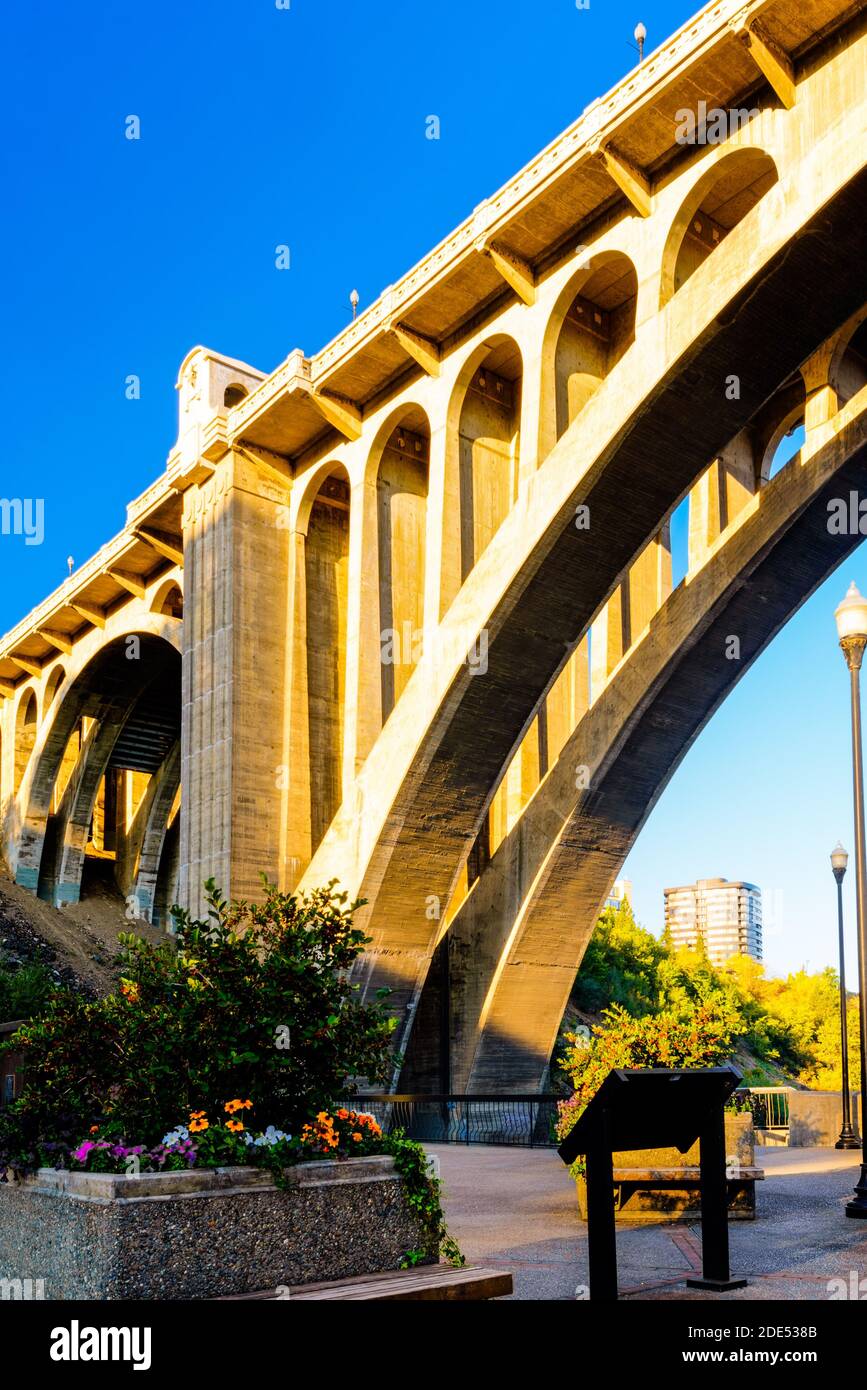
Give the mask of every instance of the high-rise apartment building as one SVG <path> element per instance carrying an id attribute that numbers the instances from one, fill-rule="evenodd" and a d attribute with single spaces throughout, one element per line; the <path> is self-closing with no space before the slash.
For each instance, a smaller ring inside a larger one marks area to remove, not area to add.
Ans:
<path id="1" fill-rule="evenodd" d="M 691 885 L 664 889 L 665 907 L 665 924 L 675 947 L 696 946 L 700 938 L 704 941 L 708 957 L 715 964 L 720 964 L 736 953 L 747 955 L 760 962 L 762 958 L 762 913 L 760 888 L 745 882 L 729 882 L 726 878 L 702 879 Z"/>

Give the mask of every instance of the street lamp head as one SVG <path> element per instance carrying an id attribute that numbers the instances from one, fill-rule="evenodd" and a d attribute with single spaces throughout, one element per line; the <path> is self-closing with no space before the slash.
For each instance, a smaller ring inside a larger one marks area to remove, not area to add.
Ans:
<path id="1" fill-rule="evenodd" d="M 850 638 L 858 638 L 867 639 L 867 601 L 852 581 L 845 597 L 835 611 L 835 618 L 840 642 Z"/>
<path id="2" fill-rule="evenodd" d="M 647 36 L 647 31 L 645 25 L 641 22 L 639 22 L 634 31 L 634 37 L 637 43 L 643 44 Z"/>
<path id="3" fill-rule="evenodd" d="M 838 841 L 833 850 L 830 856 L 833 874 L 838 881 L 841 881 L 846 871 L 848 860 L 848 855 L 841 843 Z"/>

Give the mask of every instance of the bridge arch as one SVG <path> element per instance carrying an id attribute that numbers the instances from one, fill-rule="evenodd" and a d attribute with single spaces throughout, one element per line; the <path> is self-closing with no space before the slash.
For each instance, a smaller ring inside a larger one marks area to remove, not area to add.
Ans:
<path id="1" fill-rule="evenodd" d="M 76 901 L 80 893 L 83 864 L 92 826 L 98 821 L 101 847 L 113 853 L 117 803 L 115 783 L 119 777 L 138 777 L 140 789 L 180 734 L 180 644 L 161 634 L 159 618 L 142 613 L 138 631 L 112 635 L 82 658 L 79 668 L 68 672 L 39 730 L 38 739 L 18 796 L 21 830 L 15 867 L 17 882 L 55 901 Z"/>
<path id="2" fill-rule="evenodd" d="M 755 208 L 757 236 L 727 238 L 717 252 L 718 274 L 699 277 L 636 331 L 635 371 L 604 382 L 528 483 L 520 508 L 514 508 L 440 623 L 436 664 L 424 657 L 405 691 L 401 728 L 387 724 L 301 881 L 303 887 L 338 876 L 349 892 L 368 899 L 359 919 L 372 938 L 359 979 L 365 992 L 385 984 L 392 989 L 391 1007 L 401 1016 L 397 1044 L 405 1046 L 440 927 L 427 910 L 432 897 L 446 906 L 503 771 L 576 644 L 668 513 L 775 389 L 855 311 L 863 297 L 850 272 L 863 238 L 859 215 L 867 190 L 853 155 L 838 183 L 823 188 L 820 177 L 830 166 L 821 143 L 810 152 L 820 183 L 789 177 Z M 727 397 L 724 386 L 732 363 L 748 359 L 752 367 L 739 396 Z M 466 657 L 481 633 L 487 638 L 484 680 Z M 589 529 L 575 527 L 577 503 L 593 518 Z M 810 295 L 820 265 L 824 293 Z M 682 428 L 687 404 L 691 429 Z"/>
<path id="3" fill-rule="evenodd" d="M 592 257 L 566 284 L 556 302 L 546 325 L 541 353 L 542 393 L 540 420 L 539 459 L 544 459 L 634 340 L 638 286 L 638 278 L 634 262 L 622 252 L 613 250 Z"/>
<path id="4" fill-rule="evenodd" d="M 739 222 L 743 220 L 778 180 L 777 166 L 769 154 L 757 147 L 744 147 L 722 153 L 701 173 L 682 203 L 670 227 L 662 255 L 659 305 L 663 308 Z"/>
<path id="5" fill-rule="evenodd" d="M 828 535 L 828 501 L 853 486 L 863 486 L 867 468 L 867 386 L 836 416 L 831 437 L 810 433 L 798 467 L 772 480 L 762 500 L 734 521 L 641 634 L 588 711 L 577 721 L 548 773 L 449 918 L 422 992 L 399 1085 L 399 1090 L 521 1090 L 543 1085 L 546 1067 L 571 986 L 600 907 L 649 811 L 688 747 L 746 669 L 811 592 L 859 544 L 861 537 Z M 726 644 L 732 632 L 740 635 L 739 661 L 728 660 Z M 587 768 L 586 790 L 576 789 L 575 767 Z M 786 408 L 786 392 L 781 390 L 776 412 Z M 443 1047 L 444 1018 L 448 1018 L 448 1048 Z"/>

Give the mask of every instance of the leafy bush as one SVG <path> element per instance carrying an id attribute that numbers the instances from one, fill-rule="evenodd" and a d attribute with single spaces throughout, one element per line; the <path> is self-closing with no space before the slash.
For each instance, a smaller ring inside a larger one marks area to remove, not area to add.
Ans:
<path id="1" fill-rule="evenodd" d="M 53 977 L 45 966 L 38 962 L 31 962 L 14 968 L 0 959 L 0 1021 L 10 1021 L 30 1018 L 42 1010 L 56 987 Z"/>
<path id="2" fill-rule="evenodd" d="M 155 946 L 131 934 L 121 938 L 123 975 L 118 993 L 92 1003 L 63 991 L 53 997 L 43 1015 L 21 1029 L 7 1045 L 23 1053 L 24 1086 L 21 1098 L 0 1117 L 0 1166 L 26 1167 L 69 1151 L 97 1126 L 102 1140 L 126 1140 L 152 1148 L 190 1112 L 221 1114 L 227 1096 L 246 1097 L 267 1122 L 295 1135 L 304 1122 L 351 1092 L 352 1078 L 361 1075 L 383 1084 L 391 1071 L 393 1025 L 381 1000 L 362 1006 L 347 976 L 366 939 L 352 924 L 352 907 L 333 885 L 300 898 L 284 894 L 268 883 L 263 905 L 228 904 L 209 880 L 209 921 L 193 921 L 186 912 L 175 910 L 177 937 Z"/>
<path id="3" fill-rule="evenodd" d="M 633 1019 L 620 1004 L 604 1012 L 604 1023 L 593 1028 L 589 1036 L 569 1035 L 569 1047 L 561 1064 L 574 1086 L 573 1096 L 559 1104 L 558 1137 L 565 1138 L 612 1069 L 626 1067 L 700 1068 L 719 1065 L 730 1059 L 741 1022 L 738 1011 L 723 999 L 698 1003 L 686 1018 L 670 1011 Z"/>

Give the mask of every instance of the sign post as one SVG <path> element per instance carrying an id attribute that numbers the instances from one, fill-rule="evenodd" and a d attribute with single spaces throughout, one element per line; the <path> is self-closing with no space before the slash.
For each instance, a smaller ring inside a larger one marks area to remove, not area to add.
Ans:
<path id="1" fill-rule="evenodd" d="M 696 1070 L 646 1069 L 613 1069 L 557 1151 L 565 1164 L 570 1165 L 582 1154 L 586 1156 L 590 1300 L 614 1300 L 618 1297 L 613 1172 L 613 1152 L 671 1146 L 685 1152 L 699 1140 L 702 1244 L 702 1277 L 687 1279 L 688 1286 L 720 1291 L 746 1286 L 747 1280 L 730 1278 L 724 1104 L 742 1078 L 733 1065 Z"/>

